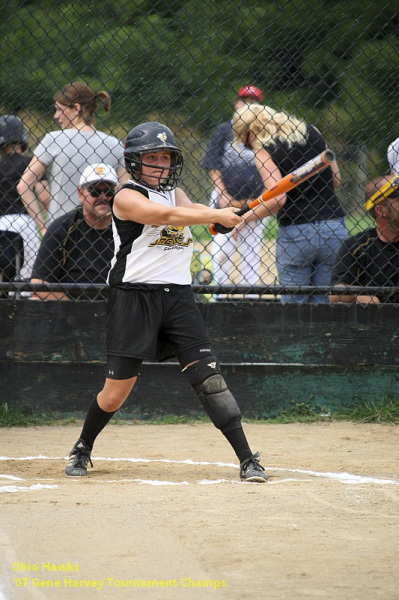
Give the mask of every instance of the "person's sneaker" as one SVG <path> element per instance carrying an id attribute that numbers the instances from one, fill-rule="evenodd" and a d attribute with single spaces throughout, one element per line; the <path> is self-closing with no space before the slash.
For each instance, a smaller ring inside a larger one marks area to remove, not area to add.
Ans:
<path id="1" fill-rule="evenodd" d="M 244 481 L 255 482 L 262 483 L 268 480 L 268 476 L 265 471 L 265 469 L 259 464 L 260 456 L 259 451 L 249 458 L 243 461 L 240 465 L 240 479 Z"/>
<path id="2" fill-rule="evenodd" d="M 91 468 L 93 465 L 91 459 L 91 451 L 84 441 L 81 439 L 79 439 L 74 446 L 71 451 L 69 455 L 69 460 L 65 472 L 67 476 L 76 476 L 78 477 L 87 475 L 87 465 L 90 461 Z"/>

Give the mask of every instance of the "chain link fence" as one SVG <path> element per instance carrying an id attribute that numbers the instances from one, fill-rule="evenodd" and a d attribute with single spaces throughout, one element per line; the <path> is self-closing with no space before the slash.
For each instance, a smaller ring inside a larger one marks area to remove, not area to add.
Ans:
<path id="1" fill-rule="evenodd" d="M 399 174 L 399 13 L 394 3 L 383 0 L 358 2 L 326 0 L 267 1 L 129 0 L 117 5 L 106 0 L 88 3 L 11 0 L 2 8 L 0 106 L 0 295 L 21 297 L 99 299 L 106 295 L 106 276 L 114 250 L 109 203 L 113 188 L 128 178 L 122 152 L 128 131 L 140 122 L 157 121 L 170 127 L 185 159 L 180 185 L 192 201 L 216 208 L 227 206 L 245 207 L 282 177 L 329 147 L 335 154 L 337 161 L 293 190 L 257 208 L 253 220 L 228 234 L 211 235 L 207 226 L 192 226 L 193 249 L 192 272 L 194 288 L 201 302 L 235 301 L 331 302 L 335 301 L 396 302 L 399 297 L 399 180 L 391 177 Z M 77 97 L 71 97 L 70 84 L 84 83 Z M 92 164 L 103 164 L 107 174 L 89 171 Z M 169 243 L 173 247 L 175 232 L 168 230 Z"/>

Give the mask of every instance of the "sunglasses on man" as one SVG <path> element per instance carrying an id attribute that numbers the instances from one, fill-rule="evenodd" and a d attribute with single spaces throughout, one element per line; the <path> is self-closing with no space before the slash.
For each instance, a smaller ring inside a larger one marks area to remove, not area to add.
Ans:
<path id="1" fill-rule="evenodd" d="M 93 198 L 97 198 L 101 196 L 103 194 L 108 198 L 112 198 L 115 193 L 115 186 L 99 187 L 94 186 L 96 185 L 90 185 L 85 188 Z"/>

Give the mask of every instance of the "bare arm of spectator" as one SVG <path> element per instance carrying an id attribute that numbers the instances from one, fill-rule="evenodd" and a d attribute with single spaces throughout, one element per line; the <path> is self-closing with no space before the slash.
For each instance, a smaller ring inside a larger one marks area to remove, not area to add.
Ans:
<path id="1" fill-rule="evenodd" d="M 42 205 L 45 212 L 47 214 L 49 209 L 50 199 L 50 194 L 48 182 L 45 178 L 41 180 L 36 182 L 34 189 L 37 196 Z"/>
<path id="2" fill-rule="evenodd" d="M 218 208 L 224 208 L 231 205 L 232 200 L 232 196 L 228 193 L 223 182 L 222 175 L 221 171 L 214 169 L 209 170 L 209 174 L 213 182 L 214 186 L 217 191 L 219 196 L 218 203 Z"/>
<path id="3" fill-rule="evenodd" d="M 331 164 L 331 168 L 333 173 L 333 184 L 335 189 L 337 189 L 341 184 L 341 175 L 339 167 L 337 161 L 335 161 Z"/>
<path id="4" fill-rule="evenodd" d="M 341 176 L 339 167 L 337 161 L 335 161 L 329 166 L 331 166 L 333 177 L 333 181 L 334 189 L 337 189 L 341 184 Z M 313 125 L 312 127 L 321 135 L 321 134 L 318 128 Z"/>
<path id="5" fill-rule="evenodd" d="M 29 215 L 33 218 L 38 229 L 43 236 L 46 232 L 46 228 L 44 218 L 41 207 L 35 193 L 35 187 L 41 180 L 45 171 L 46 166 L 35 157 L 33 157 L 23 174 L 20 181 L 17 186 L 17 190 L 20 195 Z"/>
<path id="6" fill-rule="evenodd" d="M 261 176 L 264 184 L 263 192 L 273 187 L 282 178 L 281 173 L 268 152 L 263 148 L 256 151 L 255 156 L 256 165 Z M 281 195 L 266 201 L 260 204 L 255 208 L 243 215 L 245 222 L 250 222 L 256 220 L 262 219 L 277 212 L 286 203 L 286 194 Z M 240 228 L 244 225 L 239 225 L 238 228 Z"/>
<path id="7" fill-rule="evenodd" d="M 262 178 L 264 186 L 262 193 L 273 187 L 282 178 L 281 173 L 268 152 L 263 148 L 255 151 L 255 159 L 258 170 Z M 260 220 L 277 212 L 286 203 L 286 195 L 284 194 L 268 200 L 260 204 L 250 211 L 243 215 L 244 222 L 234 228 L 233 235 L 234 239 L 237 239 L 237 233 L 248 223 L 253 221 Z"/>
<path id="8" fill-rule="evenodd" d="M 360 294 L 358 295 L 354 294 L 350 294 L 346 295 L 347 294 L 337 295 L 331 294 L 329 297 L 329 303 L 350 303 L 373 304 L 378 304 L 381 302 L 377 296 L 371 295 Z M 337 283 L 336 286 L 340 286 L 344 287 L 348 284 L 341 283 Z"/>
<path id="9" fill-rule="evenodd" d="M 48 291 L 41 292 L 37 291 L 32 294 L 30 298 L 32 300 L 69 300 L 69 297 L 63 292 L 46 292 Z M 45 281 L 40 279 L 32 278 L 31 281 L 32 284 L 44 284 L 49 283 Z"/>

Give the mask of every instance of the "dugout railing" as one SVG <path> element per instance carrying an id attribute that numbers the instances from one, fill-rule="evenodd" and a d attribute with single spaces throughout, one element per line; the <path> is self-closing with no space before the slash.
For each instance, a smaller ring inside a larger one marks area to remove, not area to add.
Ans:
<path id="1" fill-rule="evenodd" d="M 219 301 L 233 299 L 237 296 L 237 300 L 245 299 L 248 303 L 267 300 L 270 295 L 272 300 L 279 301 L 280 294 L 289 294 L 310 297 L 316 293 L 327 297 L 332 294 L 339 296 L 346 295 L 369 295 L 373 296 L 377 294 L 396 295 L 399 291 L 398 286 L 353 286 L 349 285 L 327 286 L 292 286 L 270 285 L 245 286 L 241 285 L 203 285 L 193 284 L 191 287 L 196 297 L 197 302 L 212 302 L 216 297 Z M 82 297 L 80 301 L 99 301 L 99 296 L 107 294 L 108 286 L 88 283 L 54 284 L 45 283 L 35 284 L 20 281 L 8 282 L 0 282 L 0 292 L 3 298 L 13 297 L 16 295 L 19 299 L 22 293 L 26 294 L 25 299 L 31 299 L 30 295 L 35 292 L 66 292 L 75 291 L 80 293 Z M 360 303 L 359 307 L 368 305 Z M 398 303 L 392 302 L 393 307 Z M 218 297 L 223 295 L 222 300 Z"/>

